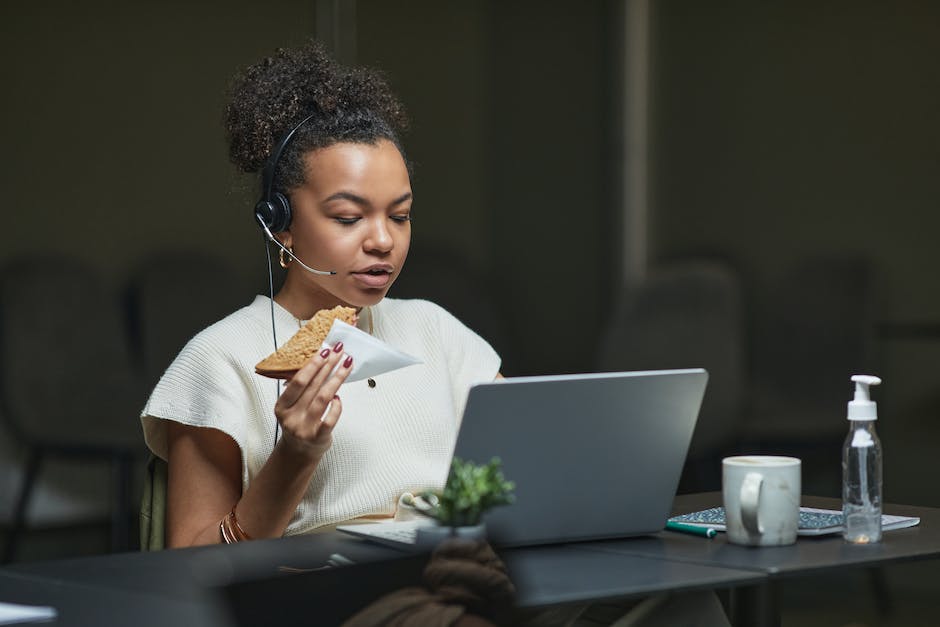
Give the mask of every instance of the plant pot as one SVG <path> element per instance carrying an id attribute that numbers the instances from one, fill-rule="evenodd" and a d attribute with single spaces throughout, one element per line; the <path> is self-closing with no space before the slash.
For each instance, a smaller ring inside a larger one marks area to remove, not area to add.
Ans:
<path id="1" fill-rule="evenodd" d="M 426 549 L 433 549 L 442 542 L 453 539 L 473 542 L 486 541 L 486 528 L 484 522 L 477 525 L 456 527 L 441 525 L 432 525 L 417 527 L 416 532 L 416 546 Z"/>

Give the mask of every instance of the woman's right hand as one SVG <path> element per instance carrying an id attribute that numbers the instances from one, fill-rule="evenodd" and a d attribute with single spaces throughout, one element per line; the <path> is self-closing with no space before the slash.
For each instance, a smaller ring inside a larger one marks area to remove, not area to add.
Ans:
<path id="1" fill-rule="evenodd" d="M 332 432 L 341 414 L 342 406 L 337 391 L 352 370 L 352 357 L 342 353 L 343 346 L 341 341 L 331 349 L 325 348 L 311 359 L 289 380 L 275 404 L 274 412 L 283 432 L 282 442 L 312 461 L 319 461 L 332 444 Z"/>

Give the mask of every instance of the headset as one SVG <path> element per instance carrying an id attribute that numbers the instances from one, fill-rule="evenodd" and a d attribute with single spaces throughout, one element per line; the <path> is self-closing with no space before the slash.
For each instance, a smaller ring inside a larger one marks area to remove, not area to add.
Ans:
<path id="1" fill-rule="evenodd" d="M 276 145 L 262 169 L 261 188 L 261 199 L 255 204 L 254 215 L 268 241 L 273 243 L 309 272 L 320 275 L 335 275 L 337 271 L 322 271 L 307 266 L 272 235 L 287 230 L 291 223 L 292 213 L 289 201 L 286 195 L 274 189 L 275 172 L 280 158 L 295 133 L 317 114 L 305 118 L 282 137 Z M 272 264 L 269 247 L 265 241 L 268 271 L 270 300 L 271 327 L 275 351 L 279 346 L 277 338 L 274 309 L 274 290 Z M 279 440 L 280 424 L 275 420 L 274 443 Z M 276 397 L 280 397 L 281 389 L 281 380 L 276 380 Z"/>
<path id="2" fill-rule="evenodd" d="M 254 210 L 256 218 L 262 226 L 272 233 L 280 233 L 289 227 L 292 216 L 290 204 L 288 198 L 281 192 L 274 190 L 274 180 L 277 166 L 283 152 L 296 132 L 315 116 L 311 115 L 304 119 L 283 136 L 272 151 L 262 170 L 262 197 L 256 204 Z"/>
<path id="3" fill-rule="evenodd" d="M 261 183 L 262 195 L 254 209 L 254 216 L 268 239 L 309 272 L 320 275 L 335 275 L 337 271 L 324 271 L 315 269 L 307 265 L 294 255 L 292 251 L 282 245 L 272 234 L 288 230 L 292 219 L 292 212 L 289 200 L 286 195 L 274 189 L 274 180 L 277 166 L 282 154 L 297 131 L 317 114 L 313 114 L 305 118 L 282 137 L 277 144 L 263 167 Z"/>

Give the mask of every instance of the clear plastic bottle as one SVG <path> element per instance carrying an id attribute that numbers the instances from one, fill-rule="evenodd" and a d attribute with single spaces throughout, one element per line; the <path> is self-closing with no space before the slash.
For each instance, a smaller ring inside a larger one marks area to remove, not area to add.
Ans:
<path id="1" fill-rule="evenodd" d="M 854 400 L 848 403 L 848 416 L 850 427 L 843 451 L 843 513 L 845 520 L 844 538 L 847 542 L 862 544 L 880 542 L 882 533 L 881 523 L 882 507 L 882 447 L 875 430 L 877 415 L 876 404 L 869 399 L 869 386 L 882 383 L 878 376 L 856 375 L 851 378 L 856 385 Z"/>

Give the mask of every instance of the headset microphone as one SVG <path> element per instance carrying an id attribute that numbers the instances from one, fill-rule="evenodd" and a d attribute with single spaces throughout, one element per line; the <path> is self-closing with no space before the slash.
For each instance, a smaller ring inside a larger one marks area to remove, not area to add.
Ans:
<path id="1" fill-rule="evenodd" d="M 337 271 L 324 271 L 315 269 L 307 265 L 297 257 L 279 241 L 275 238 L 268 227 L 260 216 L 256 216 L 267 238 L 277 246 L 292 259 L 302 266 L 306 270 L 312 273 L 320 275 L 336 275 Z"/>
<path id="2" fill-rule="evenodd" d="M 287 196 L 274 189 L 274 181 L 276 169 L 280 158 L 294 134 L 308 121 L 317 115 L 315 114 L 307 117 L 295 126 L 280 139 L 272 151 L 262 170 L 262 196 L 255 206 L 254 215 L 268 239 L 276 245 L 292 259 L 309 272 L 320 275 L 336 275 L 337 271 L 324 271 L 315 269 L 306 265 L 287 248 L 273 236 L 272 232 L 282 232 L 289 228 L 292 217 L 292 211 Z"/>
<path id="3" fill-rule="evenodd" d="M 261 197 L 254 207 L 254 216 L 268 239 L 306 270 L 317 275 L 336 275 L 337 271 L 322 271 L 307 266 L 279 241 L 274 236 L 272 232 L 283 232 L 289 228 L 293 216 L 288 197 L 274 188 L 275 174 L 279 159 L 293 136 L 299 129 L 317 114 L 313 114 L 305 118 L 285 134 L 274 147 L 261 172 Z M 271 327 L 275 351 L 278 347 L 274 306 L 274 287 L 270 249 L 266 242 L 265 249 L 267 258 L 270 298 Z M 274 441 L 276 446 L 280 429 L 280 421 L 274 420 Z M 281 382 L 278 378 L 276 382 L 276 395 L 279 399 L 281 393 Z"/>

